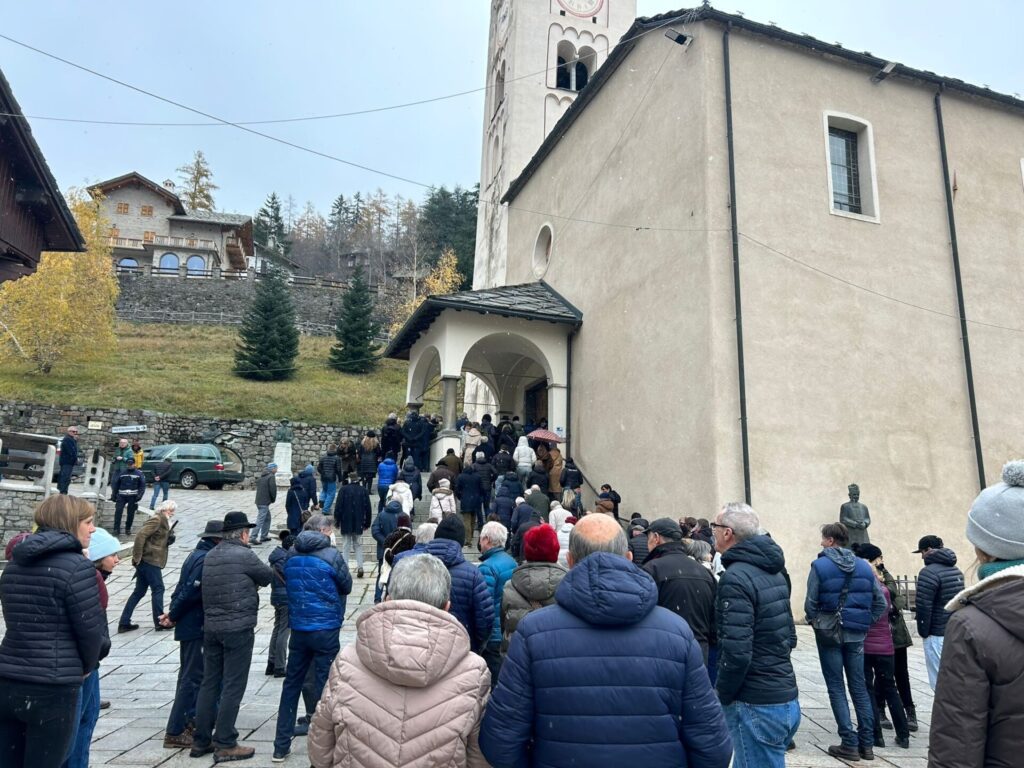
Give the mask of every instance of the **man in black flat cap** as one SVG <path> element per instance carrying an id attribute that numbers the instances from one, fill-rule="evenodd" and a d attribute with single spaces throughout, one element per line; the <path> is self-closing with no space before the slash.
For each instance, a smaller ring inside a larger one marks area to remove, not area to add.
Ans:
<path id="1" fill-rule="evenodd" d="M 254 748 L 239 746 L 235 722 L 246 687 L 253 648 L 259 602 L 258 589 L 270 585 L 273 572 L 249 547 L 250 530 L 255 527 L 243 512 L 229 512 L 224 519 L 220 543 L 206 555 L 201 586 L 205 621 L 203 646 L 204 672 L 197 705 L 196 724 L 190 756 L 199 757 L 214 752 L 214 763 L 249 759 L 255 754 Z"/>

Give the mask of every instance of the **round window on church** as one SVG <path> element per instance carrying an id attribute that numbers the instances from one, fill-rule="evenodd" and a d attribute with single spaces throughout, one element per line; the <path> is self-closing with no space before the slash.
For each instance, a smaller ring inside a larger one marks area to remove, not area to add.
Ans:
<path id="1" fill-rule="evenodd" d="M 550 260 L 553 244 L 553 233 L 550 225 L 546 224 L 541 227 L 537 238 L 534 250 L 532 265 L 534 273 L 538 278 L 542 278 L 546 273 Z"/>

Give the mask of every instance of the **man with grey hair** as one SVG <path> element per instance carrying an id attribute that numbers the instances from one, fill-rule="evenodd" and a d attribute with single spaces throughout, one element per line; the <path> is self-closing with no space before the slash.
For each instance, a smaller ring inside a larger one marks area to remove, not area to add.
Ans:
<path id="1" fill-rule="evenodd" d="M 479 721 L 488 699 L 490 677 L 484 660 L 470 651 L 470 639 L 462 625 L 448 610 L 452 580 L 447 566 L 434 556 L 419 554 L 406 556 L 397 562 L 390 577 L 388 597 L 358 617 L 355 640 L 339 653 L 330 670 L 329 679 L 310 725 L 308 747 L 310 762 L 318 768 L 337 765 L 339 753 L 361 766 L 436 765 L 486 766 L 478 744 Z"/>
<path id="2" fill-rule="evenodd" d="M 496 685 L 502 662 L 501 648 L 503 635 L 501 625 L 501 607 L 505 584 L 509 580 L 518 563 L 505 549 L 508 539 L 508 529 L 498 521 L 489 521 L 483 527 L 479 536 L 480 563 L 479 570 L 483 575 L 494 606 L 494 615 L 493 626 L 490 636 L 482 650 L 482 655 L 488 665 L 491 675 L 492 688 Z"/>
<path id="3" fill-rule="evenodd" d="M 724 505 L 711 525 L 717 550 L 726 569 L 718 582 L 715 621 L 718 631 L 718 673 L 716 685 L 735 748 L 734 768 L 784 768 L 786 751 L 801 721 L 797 685 L 790 657 L 796 642 L 796 633 L 790 605 L 789 589 L 784 574 L 785 558 L 781 549 L 769 536 L 762 534 L 758 514 L 747 504 L 735 502 Z"/>
<path id="4" fill-rule="evenodd" d="M 492 766 L 547 765 L 634 765 L 652 768 L 687 765 L 717 768 L 727 767 L 733 751 L 721 708 L 711 688 L 699 646 L 685 620 L 658 605 L 658 589 L 650 576 L 630 562 L 625 534 L 614 517 L 599 514 L 583 517 L 572 530 L 567 557 L 570 569 L 555 591 L 556 604 L 529 613 L 521 620 L 512 638 L 504 667 L 481 726 L 480 741 L 484 755 Z M 580 686 L 600 694 L 580 695 Z"/>
<path id="5" fill-rule="evenodd" d="M 347 596 L 352 590 L 352 579 L 345 561 L 335 546 L 332 518 L 317 513 L 311 517 L 297 537 L 283 569 L 288 598 L 288 615 L 291 632 L 286 673 L 281 693 L 272 761 L 283 761 L 290 752 L 291 741 L 294 735 L 296 712 L 304 681 L 311 667 L 316 671 L 312 700 L 318 700 L 326 683 L 331 665 L 340 648 L 339 633 L 343 621 Z"/>

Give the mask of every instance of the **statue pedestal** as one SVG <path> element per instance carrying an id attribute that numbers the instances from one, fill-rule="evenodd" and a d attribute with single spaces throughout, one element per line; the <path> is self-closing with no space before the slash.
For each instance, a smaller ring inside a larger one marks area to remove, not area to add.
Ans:
<path id="1" fill-rule="evenodd" d="M 277 464 L 278 468 L 275 478 L 277 487 L 289 487 L 292 475 L 292 446 L 290 442 L 277 442 L 275 446 L 273 462 Z"/>

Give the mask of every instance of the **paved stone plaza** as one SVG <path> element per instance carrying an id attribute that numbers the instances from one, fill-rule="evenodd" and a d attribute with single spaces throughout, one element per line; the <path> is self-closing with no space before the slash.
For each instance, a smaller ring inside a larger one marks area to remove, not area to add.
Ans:
<path id="1" fill-rule="evenodd" d="M 95 732 L 90 765 L 184 768 L 212 764 L 212 757 L 190 760 L 187 750 L 163 749 L 162 740 L 176 682 L 178 651 L 172 632 L 153 632 L 148 595 L 137 607 L 133 620 L 142 627 L 133 633 L 116 634 L 118 616 L 132 588 L 130 561 L 118 567 L 108 582 L 110 601 L 108 615 L 113 649 L 101 668 L 101 697 L 112 702 L 111 708 L 102 712 Z M 794 655 L 804 721 L 796 738 L 797 750 L 788 754 L 787 767 L 800 768 L 844 765 L 824 752 L 829 744 L 838 742 L 825 688 L 821 679 L 811 629 L 798 625 L 799 645 Z M 256 747 L 256 757 L 240 765 L 270 767 L 277 708 L 282 680 L 264 676 L 273 617 L 267 588 L 261 603 L 255 648 L 247 691 L 237 721 L 241 742 Z M 194 546 L 207 519 L 220 518 L 231 509 L 254 513 L 253 491 L 186 491 L 172 489 L 172 497 L 179 503 L 177 537 L 164 574 L 167 604 L 184 559 Z M 910 649 L 911 676 L 921 729 L 912 739 L 910 751 L 896 748 L 876 749 L 874 765 L 925 768 L 932 696 L 927 680 L 920 642 Z M 373 602 L 374 570 L 367 568 L 366 578 L 356 579 L 341 637 L 343 645 L 355 637 L 355 618 Z M 297 738 L 285 765 L 307 766 L 305 738 Z M 804 578 L 804 565 L 790 562 L 789 569 L 795 579 Z M 283 522 L 283 503 L 273 506 L 275 526 Z M 265 559 L 274 545 L 269 543 L 255 549 Z M 887 738 L 891 744 L 894 732 L 886 731 Z"/>

